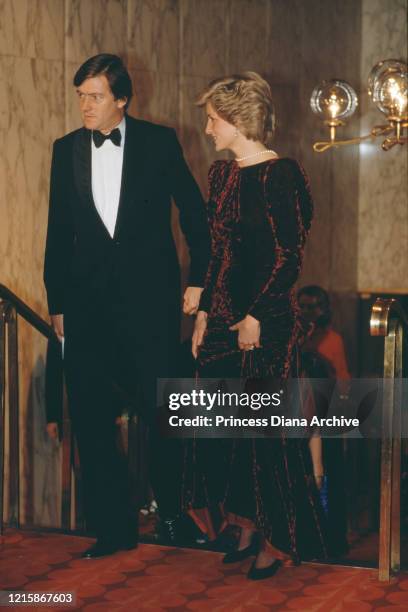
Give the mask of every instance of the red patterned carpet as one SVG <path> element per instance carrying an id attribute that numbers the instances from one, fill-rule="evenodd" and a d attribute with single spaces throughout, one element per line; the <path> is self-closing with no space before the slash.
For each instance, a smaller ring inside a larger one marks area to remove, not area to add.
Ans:
<path id="1" fill-rule="evenodd" d="M 79 553 L 89 545 L 90 539 L 58 534 L 46 534 L 8 530 L 1 539 L 0 558 L 0 589 L 51 592 L 76 591 L 77 603 L 75 607 L 25 607 L 26 610 L 52 610 L 73 609 L 91 612 L 125 610 L 129 611 L 148 610 L 154 611 L 169 610 L 175 612 L 201 610 L 232 612 L 259 612 L 271 610 L 350 612 L 383 611 L 400 612 L 408 610 L 408 574 L 402 574 L 390 584 L 378 583 L 375 570 L 350 568 L 313 564 L 305 564 L 299 567 L 283 567 L 274 578 L 260 582 L 247 581 L 245 574 L 250 564 L 248 560 L 237 566 L 222 566 L 220 553 L 143 544 L 133 551 L 120 553 L 98 560 L 83 560 Z"/>

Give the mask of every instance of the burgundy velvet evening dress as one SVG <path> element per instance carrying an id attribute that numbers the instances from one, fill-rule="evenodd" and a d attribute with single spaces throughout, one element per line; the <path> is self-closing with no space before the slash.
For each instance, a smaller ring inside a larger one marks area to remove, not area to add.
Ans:
<path id="1" fill-rule="evenodd" d="M 217 161 L 210 167 L 208 213 L 212 242 L 212 254 L 200 305 L 208 314 L 207 328 L 198 358 L 198 373 L 201 378 L 230 377 L 272 378 L 283 381 L 291 374 L 298 341 L 303 332 L 298 317 L 294 285 L 300 272 L 305 242 L 311 223 L 313 206 L 305 174 L 297 162 L 288 158 L 270 160 L 240 169 L 235 161 Z M 215 500 L 221 502 L 228 522 L 258 529 L 277 555 L 295 560 L 326 556 L 323 514 L 319 502 L 307 439 L 289 439 L 282 435 L 276 438 L 195 441 L 184 480 L 185 503 L 191 508 L 209 505 Z M 238 349 L 237 332 L 228 330 L 230 326 L 244 318 L 248 313 L 259 320 L 261 327 L 261 348 L 246 352 Z"/>

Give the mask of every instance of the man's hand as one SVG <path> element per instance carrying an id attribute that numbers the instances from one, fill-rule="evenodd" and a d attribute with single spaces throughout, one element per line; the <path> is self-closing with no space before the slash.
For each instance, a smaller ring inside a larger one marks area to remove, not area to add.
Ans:
<path id="1" fill-rule="evenodd" d="M 55 422 L 49 422 L 51 423 L 47 423 L 46 430 L 48 434 L 48 435 L 51 439 L 58 440 L 59 434 L 58 428 L 58 424 Z"/>
<path id="2" fill-rule="evenodd" d="M 229 328 L 232 331 L 238 331 L 238 345 L 240 349 L 245 351 L 252 350 L 255 348 L 260 348 L 260 322 L 249 314 L 245 318 Z"/>
<path id="3" fill-rule="evenodd" d="M 197 313 L 201 295 L 203 288 L 199 287 L 187 287 L 184 296 L 183 309 L 183 313 L 188 315 L 192 315 Z"/>
<path id="4" fill-rule="evenodd" d="M 207 313 L 204 311 L 198 311 L 196 319 L 195 324 L 194 330 L 192 338 L 192 353 L 195 359 L 197 359 L 198 351 L 199 346 L 202 344 L 205 331 L 207 327 Z"/>
<path id="5" fill-rule="evenodd" d="M 51 323 L 54 330 L 60 342 L 61 342 L 64 337 L 64 329 L 63 314 L 53 314 L 55 315 L 51 315 Z"/>

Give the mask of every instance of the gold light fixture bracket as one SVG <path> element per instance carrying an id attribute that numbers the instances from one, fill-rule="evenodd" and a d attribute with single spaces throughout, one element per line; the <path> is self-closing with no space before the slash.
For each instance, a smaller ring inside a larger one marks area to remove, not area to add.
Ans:
<path id="1" fill-rule="evenodd" d="M 349 139 L 336 140 L 336 131 L 338 127 L 346 125 L 343 119 L 352 115 L 357 107 L 358 103 L 357 95 L 351 85 L 344 81 L 339 80 L 323 81 L 313 90 L 310 102 L 311 107 L 314 113 L 320 115 L 324 120 L 324 124 L 330 128 L 330 140 L 317 142 L 312 145 L 315 152 L 321 153 L 331 148 L 360 143 L 369 139 L 373 140 L 378 137 L 389 134 L 382 144 L 382 149 L 387 152 L 397 144 L 402 145 L 408 142 L 408 138 L 403 133 L 408 127 L 408 81 L 407 64 L 399 60 L 389 59 L 380 62 L 374 66 L 370 73 L 368 81 L 368 93 L 381 112 L 386 115 L 388 123 L 373 127 L 369 134 Z"/>

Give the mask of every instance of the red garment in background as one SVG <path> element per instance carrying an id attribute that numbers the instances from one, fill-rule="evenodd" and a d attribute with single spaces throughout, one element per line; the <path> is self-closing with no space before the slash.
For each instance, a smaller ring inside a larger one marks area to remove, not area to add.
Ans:
<path id="1" fill-rule="evenodd" d="M 335 331 L 330 327 L 324 328 L 317 328 L 307 340 L 302 347 L 303 351 L 317 352 L 325 361 L 332 377 L 338 380 L 350 380 L 351 376 L 348 368 L 343 339 L 339 333 Z"/>
<path id="2" fill-rule="evenodd" d="M 350 374 L 348 369 L 343 340 L 340 334 L 330 328 L 327 328 L 324 335 L 320 339 L 317 346 L 317 351 L 331 363 L 335 371 L 336 379 L 345 380 L 350 380 Z"/>

